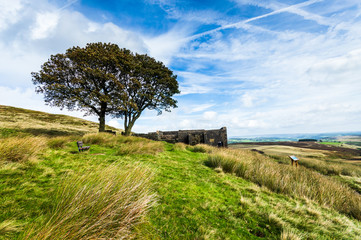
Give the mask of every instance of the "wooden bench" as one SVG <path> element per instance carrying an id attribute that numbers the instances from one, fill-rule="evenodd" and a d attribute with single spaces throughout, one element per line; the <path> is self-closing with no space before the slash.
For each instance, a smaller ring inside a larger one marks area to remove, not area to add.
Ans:
<path id="1" fill-rule="evenodd" d="M 298 162 L 299 160 L 296 156 L 292 155 L 288 156 L 291 160 L 292 167 L 295 163 L 296 167 L 298 166 Z"/>
<path id="2" fill-rule="evenodd" d="M 86 151 L 84 150 L 89 150 L 90 148 L 90 146 L 83 146 L 83 142 L 81 141 L 77 141 L 77 144 L 79 152 Z"/>

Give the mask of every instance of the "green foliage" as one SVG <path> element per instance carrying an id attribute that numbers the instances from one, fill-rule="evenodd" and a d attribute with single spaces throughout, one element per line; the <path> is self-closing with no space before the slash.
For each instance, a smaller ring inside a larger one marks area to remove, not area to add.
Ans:
<path id="1" fill-rule="evenodd" d="M 179 92 L 176 77 L 172 72 L 160 62 L 146 55 L 134 54 L 129 50 L 119 48 L 117 44 L 105 43 L 89 43 L 85 48 L 75 47 L 68 49 L 65 54 L 51 55 L 50 59 L 42 65 L 41 71 L 32 73 L 33 82 L 36 86 L 36 92 L 44 94 L 45 102 L 50 105 L 71 110 L 82 110 L 88 115 L 99 115 L 99 131 L 105 131 L 105 115 L 123 116 L 125 120 L 125 134 L 129 135 L 134 124 L 144 109 L 156 109 L 160 114 L 162 110 L 169 111 L 171 107 L 176 107 L 176 101 L 171 97 Z"/>
<path id="2" fill-rule="evenodd" d="M 180 92 L 178 88 L 178 83 L 176 80 L 177 76 L 173 75 L 172 71 L 165 67 L 163 63 L 155 60 L 147 55 L 135 54 L 134 57 L 134 71 L 132 71 L 133 75 L 126 81 L 122 83 L 125 87 L 121 94 L 122 94 L 120 105 L 122 110 L 114 115 L 124 117 L 124 129 L 125 135 L 130 135 L 132 127 L 141 114 L 145 109 L 156 110 L 160 115 L 163 111 L 161 110 L 170 111 L 170 108 L 177 107 L 177 101 L 171 97 Z"/>

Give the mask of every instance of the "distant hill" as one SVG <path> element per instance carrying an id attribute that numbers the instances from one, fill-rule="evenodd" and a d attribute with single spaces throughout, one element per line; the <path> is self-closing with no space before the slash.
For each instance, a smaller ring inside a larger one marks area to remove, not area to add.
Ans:
<path id="1" fill-rule="evenodd" d="M 255 136 L 232 137 L 230 137 L 229 142 L 230 144 L 234 143 L 245 142 L 280 142 L 293 141 L 297 142 L 301 139 L 310 139 L 326 141 L 330 141 L 351 142 L 361 142 L 361 132 L 354 131 L 356 132 L 348 132 L 328 133 L 324 133 L 302 134 L 275 134 Z"/>
<path id="2" fill-rule="evenodd" d="M 14 134 L 19 134 L 19 133 L 35 135 L 60 136 L 71 135 L 81 135 L 92 132 L 97 132 L 99 125 L 98 123 L 78 118 L 60 114 L 53 114 L 8 106 L 0 105 L 0 137 L 5 137 Z M 118 131 L 122 130 L 107 126 L 106 125 L 106 129 Z"/>

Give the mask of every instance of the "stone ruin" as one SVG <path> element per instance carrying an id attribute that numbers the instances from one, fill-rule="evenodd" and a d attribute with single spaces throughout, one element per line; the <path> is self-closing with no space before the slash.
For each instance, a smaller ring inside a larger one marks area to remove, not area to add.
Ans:
<path id="1" fill-rule="evenodd" d="M 221 146 L 226 147 L 228 146 L 227 137 L 227 130 L 225 126 L 220 129 L 210 130 L 190 130 L 168 131 L 163 131 L 151 132 L 147 134 L 137 133 L 139 134 L 132 134 L 135 136 L 142 137 L 153 140 L 160 141 L 165 141 L 171 143 L 175 143 L 180 142 L 191 145 L 201 144 L 205 144 L 213 146 L 219 146 L 221 143 Z"/>

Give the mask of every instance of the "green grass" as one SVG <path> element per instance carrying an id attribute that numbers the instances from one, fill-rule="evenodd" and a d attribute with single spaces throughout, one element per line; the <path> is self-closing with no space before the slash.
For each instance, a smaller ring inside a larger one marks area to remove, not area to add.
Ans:
<path id="1" fill-rule="evenodd" d="M 140 239 L 278 239 L 289 236 L 308 239 L 356 239 L 361 232 L 360 223 L 338 212 L 306 198 L 292 197 L 277 193 L 231 174 L 226 174 L 222 170 L 209 168 L 204 163 L 207 159 L 208 147 L 201 146 L 185 148 L 171 144 L 164 144 L 164 151 L 156 154 L 144 154 L 116 155 L 116 147 L 105 144 L 91 145 L 90 151 L 78 154 L 75 142 L 69 142 L 61 149 L 48 148 L 38 155 L 38 162 L 11 163 L 0 166 L 0 222 L 4 227 L 1 239 L 25 239 L 26 233 L 36 234 L 40 226 L 45 226 L 56 207 L 54 197 L 66 176 L 81 176 L 85 173 L 107 168 L 116 164 L 120 171 L 127 171 L 138 165 L 145 166 L 152 174 L 152 191 L 155 195 L 156 203 L 137 225 L 132 228 L 131 232 Z"/>
<path id="2" fill-rule="evenodd" d="M 235 155 L 228 155 L 227 150 L 201 145 L 192 147 L 181 144 L 171 144 L 132 137 L 116 136 L 108 134 L 89 134 L 82 136 L 42 137 L 42 147 L 28 158 L 14 162 L 10 156 L 4 161 L 0 161 L 0 239 L 116 239 L 122 237 L 140 239 L 361 239 L 361 224 L 356 213 L 361 210 L 360 202 L 353 203 L 351 184 L 356 188 L 361 181 L 360 177 L 322 174 L 314 168 L 301 167 L 294 169 L 281 159 L 275 160 L 247 150 L 235 150 Z M 27 139 L 27 143 L 39 138 L 9 128 L 3 136 L 3 141 L 14 139 Z M 89 151 L 78 153 L 76 140 L 83 140 L 85 144 L 91 146 Z M 332 198 L 336 196 L 344 197 L 343 204 Z M 216 164 L 209 164 L 212 159 L 221 160 Z M 134 206 L 130 214 L 126 206 Z M 291 179 L 298 179 L 299 183 Z"/>
<path id="3" fill-rule="evenodd" d="M 322 141 L 324 142 L 318 142 L 321 144 L 330 145 L 337 146 L 341 146 L 342 144 L 342 142 L 326 142 Z"/>

